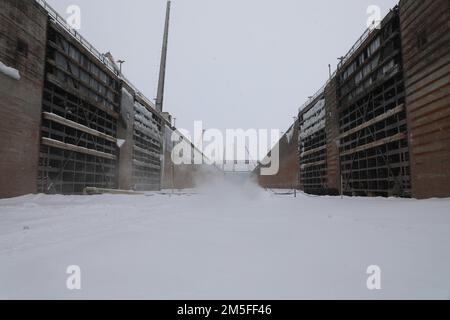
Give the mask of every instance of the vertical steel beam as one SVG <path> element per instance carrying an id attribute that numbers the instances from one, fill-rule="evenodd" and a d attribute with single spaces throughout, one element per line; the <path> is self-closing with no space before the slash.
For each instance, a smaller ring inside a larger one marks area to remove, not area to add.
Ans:
<path id="1" fill-rule="evenodd" d="M 168 1 L 167 4 L 165 25 L 162 50 L 161 59 L 159 78 L 156 105 L 157 110 L 162 111 L 163 109 L 165 82 L 166 64 L 167 60 L 168 40 L 169 35 L 170 17 L 171 1 Z"/>

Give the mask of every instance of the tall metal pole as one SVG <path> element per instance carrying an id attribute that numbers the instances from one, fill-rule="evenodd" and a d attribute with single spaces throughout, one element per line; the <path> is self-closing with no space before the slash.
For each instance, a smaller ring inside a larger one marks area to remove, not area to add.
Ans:
<path id="1" fill-rule="evenodd" d="M 158 88 L 156 102 L 156 109 L 162 112 L 163 108 L 165 81 L 166 66 L 168 45 L 168 39 L 169 29 L 170 11 L 171 1 L 167 1 L 167 5 L 165 23 L 163 42 L 161 57 L 160 73 L 159 74 Z M 166 126 L 163 120 L 162 131 L 163 142 L 162 147 L 162 161 L 160 180 L 160 188 L 161 188 L 165 178 L 165 164 L 166 150 L 169 146 L 166 145 Z M 172 174 L 173 176 L 173 169 Z"/>
<path id="2" fill-rule="evenodd" d="M 165 25 L 162 50 L 161 59 L 160 71 L 159 76 L 158 89 L 156 102 L 156 106 L 157 110 L 162 111 L 163 109 L 164 93 L 165 83 L 166 65 L 167 59 L 168 41 L 169 35 L 170 17 L 171 1 L 168 1 L 167 4 Z"/>

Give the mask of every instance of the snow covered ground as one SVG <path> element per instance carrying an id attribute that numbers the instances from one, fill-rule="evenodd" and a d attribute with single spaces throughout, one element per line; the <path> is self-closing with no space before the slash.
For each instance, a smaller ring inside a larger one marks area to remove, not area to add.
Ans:
<path id="1" fill-rule="evenodd" d="M 450 298 L 450 199 L 421 201 L 401 199 L 312 197 L 301 194 L 296 198 L 291 195 L 278 195 L 253 187 L 234 188 L 228 186 L 200 189 L 197 194 L 190 193 L 172 196 L 160 192 L 137 196 L 56 196 L 32 195 L 0 201 L 0 298 L 86 299 L 103 298 L 172 299 L 335 299 Z M 66 287 L 68 265 L 80 265 L 82 290 L 69 291 Z M 375 264 L 381 268 L 381 290 L 369 291 L 366 285 L 367 267 Z"/>

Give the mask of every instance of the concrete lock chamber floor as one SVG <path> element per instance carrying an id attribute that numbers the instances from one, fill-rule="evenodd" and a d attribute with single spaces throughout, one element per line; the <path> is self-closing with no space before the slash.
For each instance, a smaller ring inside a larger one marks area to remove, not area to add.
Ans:
<path id="1" fill-rule="evenodd" d="M 448 299 L 450 294 L 450 215 L 450 200 L 413 200 L 409 199 L 316 197 L 298 194 L 296 199 L 289 191 L 276 193 L 261 189 L 251 184 L 234 181 L 186 191 L 149 193 L 138 195 L 60 196 L 32 195 L 0 201 L 0 298 L 61 298 L 66 299 L 99 298 L 178 299 L 204 298 L 243 299 L 360 298 L 379 299 L 402 298 L 427 298 Z M 66 288 L 66 270 L 71 264 L 81 267 L 82 291 L 71 291 Z M 368 291 L 366 269 L 373 264 L 382 269 L 382 291 Z"/>

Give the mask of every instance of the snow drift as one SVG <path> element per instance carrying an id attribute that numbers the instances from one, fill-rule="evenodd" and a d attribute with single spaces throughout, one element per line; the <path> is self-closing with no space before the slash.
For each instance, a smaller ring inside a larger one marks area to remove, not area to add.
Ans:
<path id="1" fill-rule="evenodd" d="M 219 182 L 209 188 L 205 185 L 195 192 L 182 192 L 175 195 L 154 193 L 138 196 L 55 196 L 33 195 L 0 201 L 0 298 L 7 299 L 106 299 L 325 299 L 374 299 L 419 298 L 448 299 L 450 291 L 450 199 L 421 201 L 401 199 L 313 197 L 305 195 L 278 195 L 258 189 L 240 176 L 227 176 L 223 184 Z M 82 290 L 69 291 L 66 286 L 67 266 L 78 265 L 81 269 Z M 366 286 L 367 268 L 372 265 L 380 266 L 382 290 L 369 291 Z"/>

